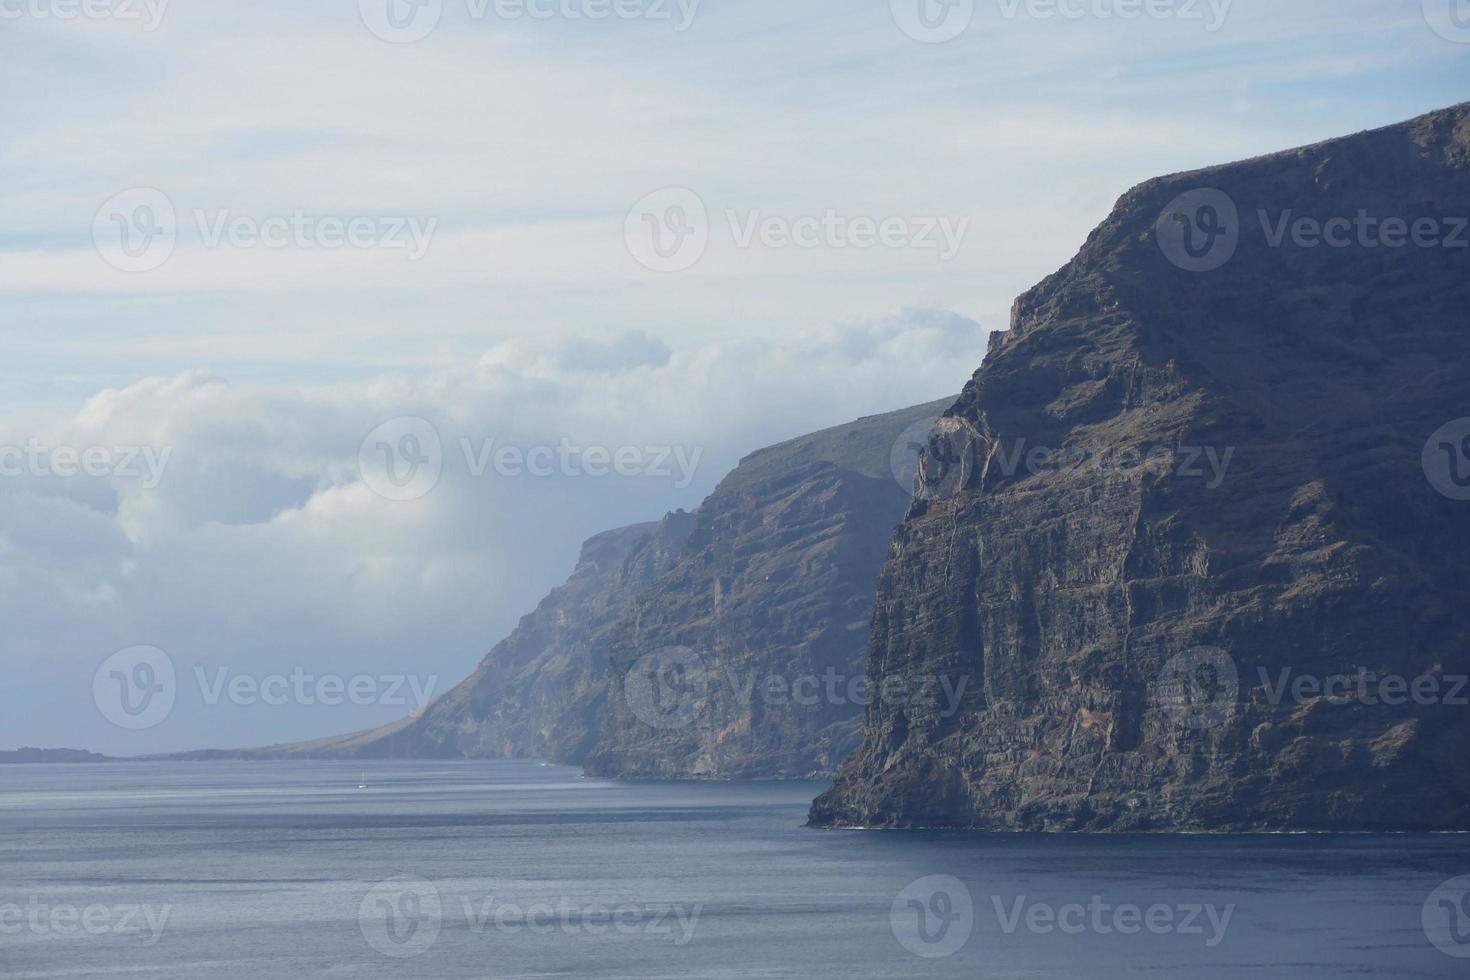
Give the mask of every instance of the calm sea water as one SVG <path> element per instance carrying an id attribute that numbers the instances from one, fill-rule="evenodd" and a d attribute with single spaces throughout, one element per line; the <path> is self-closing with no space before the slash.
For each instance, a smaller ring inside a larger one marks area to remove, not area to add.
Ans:
<path id="1" fill-rule="evenodd" d="M 1470 837 L 1055 838 L 807 831 L 800 827 L 818 784 L 616 784 L 533 763 L 225 763 L 0 767 L 0 974 L 6 977 L 293 978 L 312 977 L 881 978 L 901 977 L 1028 978 L 1464 977 L 1470 966 L 1433 945 L 1422 918 L 1427 899 L 1448 879 L 1470 873 Z"/>

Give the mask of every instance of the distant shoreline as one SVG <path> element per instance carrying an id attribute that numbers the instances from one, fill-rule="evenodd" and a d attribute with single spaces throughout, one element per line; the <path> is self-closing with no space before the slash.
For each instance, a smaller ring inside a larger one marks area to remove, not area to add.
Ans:
<path id="1" fill-rule="evenodd" d="M 0 751 L 0 764 L 76 763 L 118 762 L 123 760 L 83 750 L 63 748 L 49 749 L 30 747 L 24 747 L 13 751 Z"/>

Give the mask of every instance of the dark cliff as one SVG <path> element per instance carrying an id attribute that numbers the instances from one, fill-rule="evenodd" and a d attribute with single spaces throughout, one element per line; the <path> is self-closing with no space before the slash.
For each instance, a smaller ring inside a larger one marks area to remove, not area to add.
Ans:
<path id="1" fill-rule="evenodd" d="M 997 341 L 929 447 L 939 491 L 917 500 L 895 536 L 879 581 L 868 663 L 871 682 L 905 689 L 936 676 L 966 691 L 955 707 L 931 699 L 876 698 L 866 712 L 864 742 L 811 812 L 815 826 L 940 827 L 1038 831 L 1470 829 L 1470 722 L 1463 685 L 1470 666 L 1470 422 L 1470 340 L 1470 106 L 1457 106 L 1398 126 L 1223 167 L 1153 180 L 1127 193 L 1070 264 L 1016 301 L 1012 330 Z"/>
<path id="2" fill-rule="evenodd" d="M 408 721 L 322 748 L 376 757 L 427 758 L 524 758 L 579 763 L 597 739 L 605 707 L 608 667 L 605 639 L 636 595 L 653 583 L 682 547 L 692 523 L 692 515 L 678 511 L 659 522 L 631 526 L 598 535 L 584 543 L 579 560 L 567 582 L 552 591 L 506 638 L 494 647 L 471 676 Z"/>
<path id="3" fill-rule="evenodd" d="M 608 532 L 587 541 L 575 571 L 486 656 L 474 674 L 414 717 L 378 730 L 265 751 L 309 755 L 414 758 L 533 758 L 586 766 L 600 775 L 715 778 L 827 775 L 858 742 L 862 703 L 846 696 L 819 699 L 770 697 L 768 685 L 827 675 L 862 678 L 875 577 L 910 496 L 892 473 L 892 453 L 906 431 L 938 416 L 953 402 L 948 399 L 816 433 L 753 453 L 728 475 L 696 512 L 671 514 L 662 521 Z M 678 643 L 722 681 L 714 698 L 687 705 L 679 725 L 628 708 L 623 675 L 650 655 Z"/>
<path id="4" fill-rule="evenodd" d="M 700 508 L 683 554 L 612 633 L 611 656 L 615 665 L 603 737 L 586 762 L 591 774 L 667 777 L 798 777 L 829 773 L 859 742 L 862 704 L 847 697 L 846 680 L 862 676 L 874 583 L 891 534 L 910 497 L 890 472 L 890 455 L 898 436 L 918 418 L 937 416 L 947 405 L 937 404 L 815 436 L 747 458 Z M 638 672 L 639 682 L 663 689 L 662 709 L 653 704 L 649 687 L 631 694 L 626 684 L 630 671 Z M 689 687 L 658 671 L 690 670 Z M 662 652 L 673 653 L 669 664 L 657 662 Z"/>

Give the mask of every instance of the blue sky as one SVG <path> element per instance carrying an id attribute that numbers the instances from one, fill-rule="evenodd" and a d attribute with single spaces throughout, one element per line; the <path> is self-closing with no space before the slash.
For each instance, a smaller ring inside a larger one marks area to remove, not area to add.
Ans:
<path id="1" fill-rule="evenodd" d="M 1395 122 L 1470 95 L 1470 34 L 1449 18 L 1459 0 L 1219 0 L 1157 0 L 1162 16 L 1120 20 L 1116 0 L 1069 0 L 1078 17 L 1048 16 L 1046 4 L 983 0 L 953 40 L 924 44 L 903 31 L 905 0 L 702 0 L 683 31 L 639 0 L 626 20 L 475 16 L 471 0 L 443 0 L 433 32 L 411 44 L 383 40 L 369 28 L 388 0 L 310 4 L 153 0 L 158 29 L 120 17 L 58 21 L 54 0 L 0 2 L 0 221 L 0 322 L 5 333 L 0 444 L 156 445 L 173 449 L 167 480 L 148 490 L 110 480 L 0 479 L 0 612 L 12 623 L 0 651 L 28 680 L 25 711 L 5 711 L 0 748 L 26 741 L 103 747 L 120 736 L 82 699 L 97 662 L 126 644 L 154 643 L 187 664 L 389 666 L 406 650 L 453 682 L 565 571 L 588 533 L 697 501 L 742 453 L 781 437 L 958 391 L 1019 293 L 1063 264 L 1126 188 L 1144 179 Z M 484 481 L 452 474 L 426 499 L 397 506 L 366 493 L 352 467 L 360 438 L 385 418 L 428 416 L 446 432 L 520 443 L 678 444 L 706 449 L 697 478 L 682 488 L 657 481 Z M 386 720 L 392 711 L 202 712 L 183 707 L 167 726 L 129 735 L 119 752 L 305 737 Z M 672 187 L 694 192 L 708 217 L 708 244 L 689 267 L 655 272 L 628 242 L 637 203 Z M 252 227 L 295 214 L 368 224 L 382 240 L 396 222 L 432 228 L 422 256 L 383 244 L 326 249 L 318 238 L 265 247 L 206 241 L 214 223 L 239 219 Z M 162 193 L 172 208 L 178 241 L 156 268 L 123 272 L 94 240 L 119 195 L 138 187 Z M 877 248 L 740 243 L 740 226 L 769 219 L 785 227 L 825 216 L 896 224 L 910 238 Z M 928 223 L 963 231 L 951 256 L 916 243 Z"/>
<path id="2" fill-rule="evenodd" d="M 6 389 L 27 401 L 199 366 L 264 380 L 363 377 L 387 369 L 445 366 L 508 336 L 645 329 L 674 341 L 796 329 L 913 306 L 951 309 L 1000 328 L 1013 296 L 1062 263 L 1123 190 L 1141 179 L 1387 123 L 1465 98 L 1470 46 L 1445 41 L 1426 26 L 1422 0 L 1234 0 L 1218 31 L 1199 21 L 1005 18 L 1002 0 L 981 0 L 969 30 L 948 44 L 919 44 L 897 30 L 887 2 L 702 0 L 685 32 L 668 22 L 474 19 L 468 0 L 447 0 L 438 30 L 417 44 L 391 45 L 370 34 L 352 3 L 230 5 L 170 0 L 154 33 L 130 22 L 7 21 L 0 38 L 9 91 L 26 93 L 0 109 L 5 154 L 0 292 L 12 346 Z M 260 256 L 186 249 L 157 274 L 127 277 L 98 266 L 90 242 L 92 212 L 115 191 L 155 185 L 187 209 L 417 215 L 439 222 L 431 255 L 417 263 Z M 887 254 L 713 254 L 685 276 L 654 276 L 631 262 L 621 242 L 622 216 L 646 192 L 673 185 L 695 188 L 715 210 L 947 213 L 975 218 L 962 255 L 949 263 Z"/>

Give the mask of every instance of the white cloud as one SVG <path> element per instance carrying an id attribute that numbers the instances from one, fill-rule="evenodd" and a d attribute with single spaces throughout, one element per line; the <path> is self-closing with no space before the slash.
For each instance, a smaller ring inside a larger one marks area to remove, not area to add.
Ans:
<path id="1" fill-rule="evenodd" d="M 390 720 L 404 709 L 201 705 L 191 670 L 289 674 L 295 666 L 345 675 L 411 670 L 453 683 L 569 569 L 580 541 L 599 531 L 697 504 L 739 457 L 760 446 L 864 415 L 956 393 L 982 357 L 987 331 L 951 314 L 909 310 L 882 320 L 841 325 L 775 342 L 756 337 L 682 346 L 639 331 L 614 339 L 547 338 L 505 342 L 462 366 L 345 384 L 299 387 L 232 383 L 209 372 L 193 371 L 97 393 L 73 413 L 33 428 L 0 430 L 0 445 L 120 449 L 144 445 L 169 454 L 164 479 L 152 490 L 135 478 L 40 475 L 0 480 L 0 580 L 19 586 L 0 592 L 0 615 L 13 624 L 3 643 L 5 660 L 25 671 L 25 700 L 0 716 L 0 743 L 41 742 L 136 752 L 305 738 Z M 157 646 L 176 658 L 184 688 L 172 717 L 158 729 L 129 734 L 111 729 L 90 703 L 91 671 L 115 650 L 138 644 Z M 678 447 L 699 464 L 686 488 L 671 463 L 669 475 L 589 477 L 473 474 L 460 440 L 477 452 L 487 439 L 497 447 Z M 445 446 L 443 480 L 423 499 L 397 504 L 373 493 L 356 462 L 364 436 L 386 420 L 406 414 L 431 420 Z"/>
<path id="2" fill-rule="evenodd" d="M 936 306 L 999 324 L 1015 295 L 1060 266 L 1126 187 L 1147 178 L 1393 121 L 1462 95 L 1455 71 L 1470 54 L 1430 32 L 1417 11 L 1356 0 L 1235 0 L 1217 33 L 1190 22 L 1006 19 L 988 2 L 967 34 L 947 45 L 917 45 L 895 28 L 884 3 L 703 3 L 691 30 L 678 34 L 667 24 L 473 20 L 451 1 L 439 30 L 418 45 L 385 45 L 362 26 L 354 3 L 312 7 L 269 0 L 246 9 L 175 2 L 156 35 L 118 24 L 7 23 L 0 59 L 28 96 L 0 108 L 0 141 L 8 176 L 0 185 L 0 299 L 12 312 L 11 389 L 20 390 L 36 367 L 66 356 L 95 385 L 121 380 L 88 360 L 95 355 L 130 378 L 200 363 L 266 374 L 293 366 L 328 374 L 461 359 L 520 332 L 572 334 L 640 328 L 701 339 L 756 332 L 779 338 L 808 324 L 906 306 Z M 675 185 L 696 189 L 714 212 L 755 210 L 789 219 L 833 209 L 848 217 L 942 215 L 972 223 L 960 255 L 945 263 L 927 251 L 740 249 L 718 234 L 700 265 L 678 276 L 650 274 L 630 257 L 621 236 L 628 207 L 652 190 Z M 190 229 L 195 209 L 263 219 L 297 210 L 340 217 L 398 215 L 439 221 L 428 256 L 410 263 L 402 252 L 206 249 Z M 137 185 L 167 191 L 185 226 L 175 255 L 158 271 L 128 275 L 105 266 L 89 241 L 93 214 L 110 195 Z"/>

